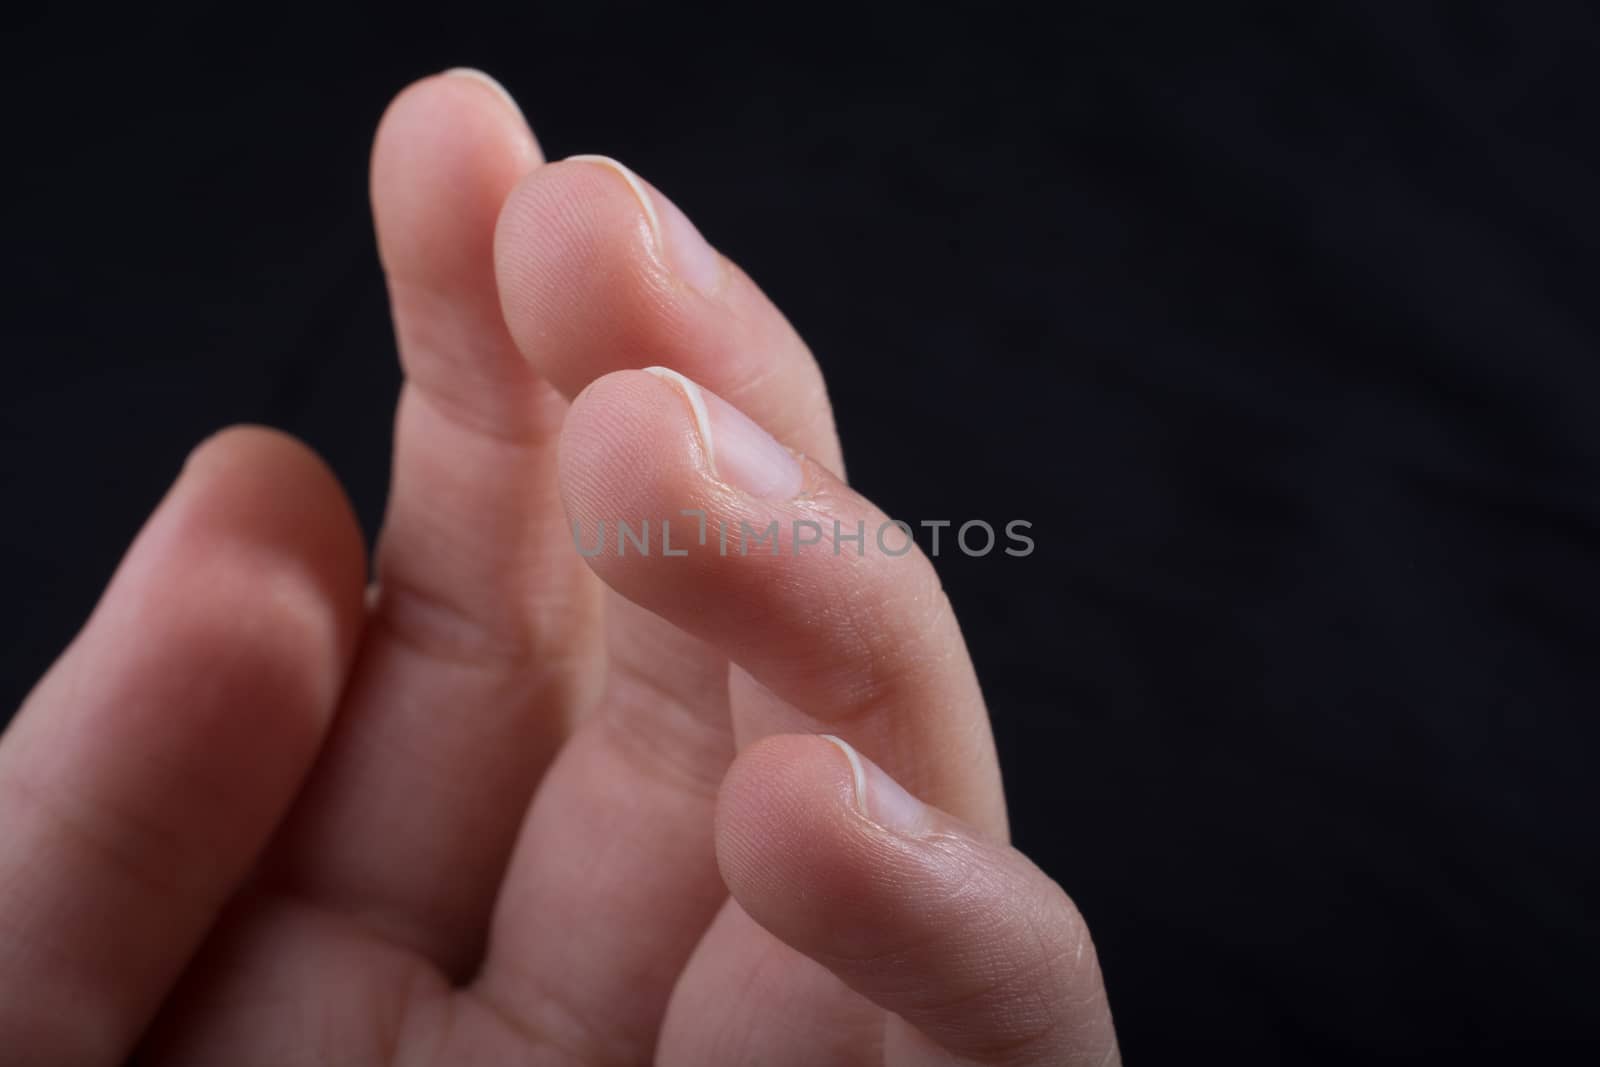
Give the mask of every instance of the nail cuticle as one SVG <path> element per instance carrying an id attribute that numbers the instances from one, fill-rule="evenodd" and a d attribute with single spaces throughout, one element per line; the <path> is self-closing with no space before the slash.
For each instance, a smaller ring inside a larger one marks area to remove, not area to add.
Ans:
<path id="1" fill-rule="evenodd" d="M 720 478 L 717 473 L 715 444 L 704 397 L 697 384 L 680 373 L 669 368 L 660 366 L 644 367 L 645 372 L 675 385 L 684 396 L 690 407 L 707 465 L 712 476 Z"/>
<path id="2" fill-rule="evenodd" d="M 850 765 L 852 771 L 855 805 L 860 814 L 870 819 L 870 814 L 867 809 L 865 768 L 857 751 L 841 738 L 831 734 L 822 734 L 821 737 L 835 746 L 844 754 Z"/>
<path id="3" fill-rule="evenodd" d="M 629 168 L 614 158 L 600 154 L 579 154 L 567 157 L 566 162 L 583 162 L 597 164 L 611 169 L 626 182 L 642 209 L 651 234 L 653 250 L 658 257 L 664 258 L 664 245 L 659 217 L 656 211 L 653 198 L 641 179 Z"/>
<path id="4" fill-rule="evenodd" d="M 736 408 L 680 373 L 669 368 L 657 366 L 645 369 L 647 373 L 673 384 L 686 399 L 691 409 L 709 474 L 716 481 L 748 496 L 766 500 L 794 500 L 806 489 L 807 473 L 803 464 L 765 429 Z"/>

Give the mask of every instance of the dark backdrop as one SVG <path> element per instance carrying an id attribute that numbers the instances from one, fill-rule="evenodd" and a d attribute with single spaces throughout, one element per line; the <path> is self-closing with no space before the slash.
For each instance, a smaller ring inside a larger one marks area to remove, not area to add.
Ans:
<path id="1" fill-rule="evenodd" d="M 1449 1062 L 1577 1058 L 1600 1001 L 1595 817 L 1600 575 L 1600 380 L 1595 353 L 1600 24 L 1581 3 L 1494 8 L 1286 5 L 1225 17 L 1212 6 L 1063 5 L 1053 26 L 1004 11 L 729 9 L 715 15 L 522 2 L 499 12 L 289 11 L 123 14 L 104 22 L 79 9 L 5 15 L 4 243 L 0 704 L 13 706 L 83 618 L 125 544 L 198 438 L 238 419 L 272 423 L 305 436 L 345 478 L 370 533 L 385 493 L 390 411 L 398 382 L 364 198 L 368 138 L 387 98 L 413 77 L 461 63 L 490 69 L 519 96 L 551 157 L 596 150 L 622 157 L 668 192 L 771 292 L 811 341 L 831 381 L 854 481 L 896 515 L 1034 521 L 1032 558 L 940 559 L 991 701 L 1020 843 L 1071 891 L 1093 924 L 1129 1061 L 1346 1062 L 1434 1054 Z"/>

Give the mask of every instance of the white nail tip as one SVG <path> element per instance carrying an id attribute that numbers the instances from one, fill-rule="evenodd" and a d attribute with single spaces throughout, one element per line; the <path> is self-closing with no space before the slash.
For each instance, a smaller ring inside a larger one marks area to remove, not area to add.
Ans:
<path id="1" fill-rule="evenodd" d="M 662 232 L 652 196 L 639 177 L 619 161 L 607 156 L 596 154 L 578 154 L 566 158 L 570 161 L 579 161 L 595 163 L 609 167 L 625 180 L 643 209 L 655 243 L 658 249 L 662 247 Z"/>
<path id="2" fill-rule="evenodd" d="M 456 67 L 442 72 L 444 76 L 460 78 L 476 82 L 491 90 L 497 95 L 519 115 L 523 113 L 515 99 L 501 83 L 481 70 L 467 67 Z"/>
<path id="3" fill-rule="evenodd" d="M 867 814 L 866 795 L 866 779 L 864 766 L 859 755 L 853 747 L 836 735 L 822 734 L 821 737 L 838 747 L 850 763 L 853 776 L 853 785 L 857 807 L 863 814 Z"/>
<path id="4" fill-rule="evenodd" d="M 703 395 L 697 384 L 680 373 L 663 366 L 644 367 L 644 372 L 675 384 L 684 395 L 690 406 L 711 473 L 716 474 L 715 449 L 708 411 Z"/>

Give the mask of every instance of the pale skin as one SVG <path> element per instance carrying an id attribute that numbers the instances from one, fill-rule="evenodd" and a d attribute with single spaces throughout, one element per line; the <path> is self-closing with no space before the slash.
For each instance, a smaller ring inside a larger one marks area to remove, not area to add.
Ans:
<path id="1" fill-rule="evenodd" d="M 304 445 L 262 428 L 229 429 L 199 446 L 121 564 L 93 615 L 0 737 L 0 1042 L 15 1065 L 404 1065 L 786 1065 L 1103 1064 L 1119 1059 L 1090 934 L 1064 892 L 1011 846 L 987 713 L 956 621 L 927 559 L 876 552 L 722 556 L 685 538 L 687 557 L 578 553 L 568 524 L 703 511 L 719 517 L 877 524 L 882 514 L 848 487 L 825 389 L 813 357 L 779 311 L 658 192 L 613 162 L 592 158 L 546 163 L 519 110 L 491 81 L 456 71 L 414 83 L 385 112 L 372 153 L 372 203 L 405 379 L 396 422 L 392 490 L 369 585 L 362 538 L 340 485 Z"/>

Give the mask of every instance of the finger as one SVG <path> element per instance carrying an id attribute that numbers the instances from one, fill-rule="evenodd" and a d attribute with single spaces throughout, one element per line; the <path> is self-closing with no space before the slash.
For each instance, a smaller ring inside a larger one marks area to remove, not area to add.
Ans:
<path id="1" fill-rule="evenodd" d="M 649 185 L 613 161 L 585 159 L 545 167 L 522 184 L 507 203 L 496 238 L 499 275 L 508 322 L 523 352 L 571 396 L 604 371 L 658 363 L 687 374 L 737 403 L 789 447 L 807 453 L 823 467 L 842 473 L 831 413 L 814 360 L 785 320 L 748 279 L 714 253 L 677 209 Z M 973 763 L 967 782 L 973 804 L 988 809 L 986 824 L 1003 833 L 1003 809 L 985 721 L 953 736 L 941 730 L 938 710 L 901 736 L 903 758 L 920 766 L 935 746 L 957 746 Z M 678 983 L 675 1004 L 718 974 L 764 966 L 761 942 L 742 939 L 732 924 L 719 923 L 696 953 L 698 977 Z M 732 697 L 740 733 L 746 739 L 794 726 L 797 714 L 787 699 L 735 670 Z M 791 997 L 735 997 L 715 1007 L 725 1012 L 735 1005 L 759 1018 L 765 1033 L 795 1013 Z M 670 594 L 676 610 L 662 613 L 659 602 L 645 605 L 705 637 L 684 615 L 723 606 L 714 591 L 708 605 L 692 581 Z M 764 973 L 785 972 L 777 987 L 795 990 L 809 961 L 797 958 Z M 843 1019 L 851 1004 L 816 1007 L 842 1030 L 861 1021 Z M 977 693 L 969 671 L 951 694 Z M 598 320 L 585 316 L 585 309 L 604 309 Z"/>
<path id="2" fill-rule="evenodd" d="M 527 800 L 565 731 L 568 710 L 584 702 L 600 668 L 599 589 L 574 561 L 564 533 L 555 482 L 554 448 L 565 401 L 519 357 L 504 327 L 494 284 L 492 246 L 495 221 L 508 191 L 539 161 L 538 148 L 514 103 L 482 75 L 454 72 L 425 79 L 398 95 L 381 122 L 372 156 L 372 203 L 405 380 L 398 410 L 391 495 L 378 552 L 378 597 L 345 710 L 280 853 L 277 874 L 297 891 L 339 911 L 356 914 L 394 942 L 422 951 L 450 973 L 461 975 L 479 954 L 486 920 Z"/>
<path id="3" fill-rule="evenodd" d="M 804 452 L 831 471 L 842 473 L 841 455 L 823 379 L 810 351 L 781 313 L 739 268 L 717 253 L 676 205 L 620 163 L 604 157 L 584 156 L 544 167 L 520 184 L 504 206 L 496 241 L 498 276 L 507 322 L 523 353 L 570 398 L 598 377 L 615 370 L 662 365 L 688 375 L 739 406 L 790 447 Z"/>
<path id="4" fill-rule="evenodd" d="M 753 422 L 711 392 L 670 373 L 618 372 L 594 383 L 571 408 L 563 435 L 561 467 L 564 502 L 584 552 L 600 548 L 586 561 L 613 589 L 719 648 L 778 700 L 756 707 L 735 706 L 735 726 L 742 744 L 772 731 L 842 733 L 919 792 L 997 837 L 1005 835 L 1004 805 L 986 714 L 965 646 L 932 566 L 882 513 L 813 463 L 798 461 Z M 623 539 L 623 522 L 636 537 L 645 524 L 654 531 L 653 552 Z M 705 516 L 706 544 L 699 543 L 696 518 L 683 518 L 685 510 Z"/>
<path id="5" fill-rule="evenodd" d="M 729 898 L 704 936 L 676 986 L 661 1035 L 655 1062 L 663 1067 L 688 1067 L 716 1063 L 758 1063 L 766 1067 L 883 1067 L 884 1011 L 849 988 L 826 968 L 774 937 Z"/>
<path id="6" fill-rule="evenodd" d="M 541 1032 L 555 1029 L 557 1043 L 603 1060 L 648 1060 L 677 973 L 725 894 L 712 857 L 709 826 L 715 787 L 731 758 L 726 661 L 721 654 L 631 603 L 607 604 L 611 672 L 598 717 L 562 753 L 531 810 L 496 917 L 491 951 L 476 988 Z M 747 278 L 713 251 L 677 208 L 615 161 L 589 158 L 543 167 L 522 182 L 502 213 L 496 243 L 502 301 L 511 331 L 525 357 L 568 395 L 615 367 L 661 362 L 699 372 L 778 421 L 792 440 L 838 470 L 839 449 L 819 371 L 793 329 Z M 549 856 L 578 854 L 600 836 L 610 843 L 603 862 L 551 865 Z"/>
<path id="7" fill-rule="evenodd" d="M 799 463 L 760 428 L 713 394 L 669 373 L 618 372 L 596 382 L 574 403 L 564 430 L 561 460 L 564 499 L 585 552 L 595 552 L 587 561 L 614 590 L 719 648 L 743 669 L 735 677 L 733 719 L 740 745 L 774 732 L 839 732 L 895 769 L 896 774 L 999 839 L 1005 836 L 1004 802 L 984 708 L 966 651 L 932 567 L 877 510 L 814 463 Z M 807 1005 L 845 1031 L 871 1024 L 856 996 L 821 979 L 808 960 L 771 959 L 771 947 L 730 919 L 712 928 L 674 994 L 663 1041 L 670 1062 L 702 1062 L 732 1034 L 755 1035 L 738 1047 L 766 1063 L 806 1062 L 798 1047 L 776 1048 L 766 1039 L 796 1014 L 794 990 L 804 988 Z M 711 1005 L 695 998 L 722 985 L 724 975 L 758 970 L 782 976 L 767 993 L 757 985 Z M 859 541 L 796 550 L 797 521 L 809 532 L 848 533 Z M 621 523 L 654 529 L 654 552 L 645 555 L 622 541 Z M 706 544 L 700 544 L 696 520 L 682 517 L 687 510 L 705 517 Z M 669 557 L 662 529 L 678 533 Z"/>
<path id="8" fill-rule="evenodd" d="M 488 955 L 471 991 L 575 1063 L 613 1064 L 656 1062 L 653 1053 L 671 991 L 697 940 L 727 896 L 713 856 L 711 830 L 717 785 L 734 752 L 728 720 L 726 661 L 680 633 L 668 632 L 636 606 L 624 602 L 607 608 L 615 640 L 634 656 L 634 666 L 614 672 L 601 705 L 569 741 L 542 783 L 516 848 L 495 916 Z M 646 633 L 663 638 L 647 644 Z"/>
<path id="9" fill-rule="evenodd" d="M 108 1064 L 119 1063 L 276 826 L 315 757 L 336 702 L 361 625 L 364 572 L 362 537 L 334 477 L 303 446 L 274 433 L 247 428 L 223 433 L 200 447 L 131 549 L 84 630 L 31 694 L 0 746 L 0 1020 L 0 1044 L 17 1063 Z"/>
<path id="10" fill-rule="evenodd" d="M 497 909 L 491 948 L 472 990 L 554 1046 L 592 1062 L 649 1061 L 676 977 L 727 893 L 715 868 L 710 829 L 716 788 L 733 754 L 726 659 L 716 650 L 631 603 L 614 597 L 607 602 L 608 674 L 601 700 L 548 773 L 525 823 Z M 644 207 L 628 177 L 608 163 L 541 168 L 511 198 L 544 207 L 526 212 L 508 205 L 499 230 L 499 259 L 525 288 L 501 293 L 527 357 L 545 374 L 560 374 L 569 389 L 606 369 L 615 359 L 606 339 L 624 322 L 630 343 L 653 350 L 676 347 L 696 354 L 701 342 L 721 344 L 727 330 L 774 339 L 765 361 L 793 380 L 794 360 L 821 393 L 815 365 L 776 311 L 763 304 L 757 332 L 740 322 L 733 307 L 686 289 L 677 310 L 640 289 L 637 266 L 646 261 L 665 271 Z M 559 228 L 591 219 L 604 240 L 579 249 Z M 838 448 L 822 401 L 823 425 L 795 428 L 836 457 Z M 545 285 L 579 285 L 581 292 L 547 301 Z M 567 558 L 582 565 L 565 540 Z"/>
<path id="11" fill-rule="evenodd" d="M 885 1064 L 1103 1065 L 1117 1060 L 1115 1035 L 1092 943 L 1081 918 L 1061 888 L 1014 849 L 990 841 L 956 819 L 923 804 L 843 741 L 818 737 L 787 736 L 768 739 L 742 752 L 722 788 L 717 815 L 717 852 L 722 871 L 736 900 L 757 922 L 893 1015 L 883 1038 Z"/>

